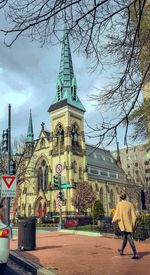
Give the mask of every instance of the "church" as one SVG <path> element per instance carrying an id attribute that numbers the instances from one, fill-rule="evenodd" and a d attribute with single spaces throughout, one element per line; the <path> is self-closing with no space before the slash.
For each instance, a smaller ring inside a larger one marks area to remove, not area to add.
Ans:
<path id="1" fill-rule="evenodd" d="M 17 210 L 16 215 L 23 216 L 36 216 L 41 219 L 48 215 L 52 218 L 60 212 L 57 206 L 57 198 L 59 189 L 55 187 L 55 177 L 59 172 L 61 179 L 61 189 L 64 195 L 64 201 L 62 205 L 62 215 L 65 217 L 77 214 L 76 210 L 72 204 L 72 198 L 78 183 L 86 182 L 91 185 L 94 191 L 96 191 L 97 197 L 103 205 L 106 217 L 111 214 L 111 210 L 119 200 L 120 193 L 125 191 L 131 185 L 126 181 L 126 176 L 121 167 L 112 156 L 109 151 L 94 147 L 93 145 L 86 144 L 84 132 L 84 119 L 85 109 L 78 96 L 76 80 L 74 73 L 67 29 L 64 29 L 64 38 L 62 44 L 60 67 L 56 87 L 56 94 L 54 100 L 50 105 L 48 111 L 50 118 L 50 130 L 46 131 L 43 124 L 38 139 L 34 140 L 33 126 L 32 121 L 32 114 L 30 113 L 24 153 L 19 162 L 17 171 L 18 179 L 17 195 L 16 200 Z"/>

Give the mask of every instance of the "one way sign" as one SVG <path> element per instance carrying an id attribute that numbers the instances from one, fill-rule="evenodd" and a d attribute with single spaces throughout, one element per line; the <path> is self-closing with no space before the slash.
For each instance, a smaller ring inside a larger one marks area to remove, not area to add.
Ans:
<path id="1" fill-rule="evenodd" d="M 1 197 L 15 197 L 16 195 L 16 176 L 4 175 L 1 178 L 2 183 L 1 192 Z"/>

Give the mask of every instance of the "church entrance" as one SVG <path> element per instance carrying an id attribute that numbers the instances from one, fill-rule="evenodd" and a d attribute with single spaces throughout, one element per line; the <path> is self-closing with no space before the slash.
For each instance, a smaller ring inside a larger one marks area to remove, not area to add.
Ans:
<path id="1" fill-rule="evenodd" d="M 47 207 L 45 202 L 44 204 L 44 218 L 46 216 L 47 212 Z"/>
<path id="2" fill-rule="evenodd" d="M 41 203 L 39 204 L 38 213 L 40 215 L 38 215 L 41 220 L 42 216 L 42 207 Z"/>

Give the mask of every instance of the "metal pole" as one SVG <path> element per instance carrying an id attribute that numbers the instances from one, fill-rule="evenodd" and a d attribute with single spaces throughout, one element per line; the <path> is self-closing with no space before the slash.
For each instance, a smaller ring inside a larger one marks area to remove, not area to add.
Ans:
<path id="1" fill-rule="evenodd" d="M 59 221 L 59 230 L 61 230 L 62 222 L 62 210 L 60 205 Z M 58 142 L 59 156 L 59 164 L 60 162 L 60 147 L 61 139 L 61 135 L 59 134 L 58 138 Z M 60 175 L 59 190 L 61 193 L 61 173 Z"/>
<path id="2" fill-rule="evenodd" d="M 10 168 L 11 152 L 11 106 L 9 103 L 8 110 L 8 175 L 10 175 Z M 9 227 L 10 223 L 10 198 L 7 198 L 7 202 L 6 217 L 6 223 Z"/>

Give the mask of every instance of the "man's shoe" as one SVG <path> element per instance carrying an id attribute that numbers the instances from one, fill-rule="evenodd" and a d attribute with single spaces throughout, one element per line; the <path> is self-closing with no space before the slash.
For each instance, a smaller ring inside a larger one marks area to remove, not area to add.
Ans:
<path id="1" fill-rule="evenodd" d="M 120 249 L 118 249 L 119 256 L 120 254 L 122 257 L 123 253 L 121 249 Z"/>
<path id="2" fill-rule="evenodd" d="M 136 254 L 131 258 L 134 259 L 139 259 L 139 256 L 140 255 Z"/>

